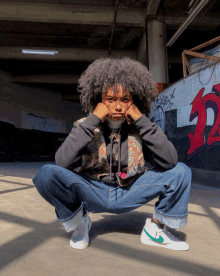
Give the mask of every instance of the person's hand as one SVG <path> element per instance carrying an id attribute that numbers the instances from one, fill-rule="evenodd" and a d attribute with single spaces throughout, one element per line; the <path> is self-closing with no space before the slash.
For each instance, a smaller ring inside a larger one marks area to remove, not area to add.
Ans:
<path id="1" fill-rule="evenodd" d="M 93 114 L 94 114 L 103 121 L 105 119 L 110 115 L 110 112 L 106 105 L 103 103 L 99 103 L 96 107 L 94 111 L 93 110 Z"/>
<path id="2" fill-rule="evenodd" d="M 142 115 L 142 114 L 136 106 L 137 105 L 131 104 L 129 108 L 127 110 L 125 114 L 126 119 L 129 125 L 132 121 L 133 119 L 134 121 L 141 117 Z"/>

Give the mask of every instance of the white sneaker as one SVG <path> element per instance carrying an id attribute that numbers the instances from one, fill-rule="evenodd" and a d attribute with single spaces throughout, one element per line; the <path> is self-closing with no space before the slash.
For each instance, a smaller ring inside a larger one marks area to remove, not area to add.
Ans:
<path id="1" fill-rule="evenodd" d="M 70 244 L 71 247 L 77 249 L 84 249 L 88 247 L 89 245 L 89 231 L 91 227 L 91 220 L 89 216 L 89 215 L 88 211 L 87 214 L 82 218 L 81 222 L 75 229 L 71 237 Z"/>
<path id="2" fill-rule="evenodd" d="M 174 250 L 187 250 L 189 249 L 189 245 L 185 242 L 180 241 L 180 240 L 169 232 L 166 228 L 166 226 L 162 229 L 159 228 L 156 223 L 151 222 L 151 219 L 146 219 L 146 222 L 141 234 L 141 242 L 144 244 L 158 246 Z"/>

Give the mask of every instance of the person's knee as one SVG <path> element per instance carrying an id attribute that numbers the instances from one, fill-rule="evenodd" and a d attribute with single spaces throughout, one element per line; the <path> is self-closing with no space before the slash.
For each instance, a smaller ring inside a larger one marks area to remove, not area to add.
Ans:
<path id="1" fill-rule="evenodd" d="M 42 166 L 37 172 L 35 176 L 32 180 L 35 186 L 39 192 L 44 190 L 45 186 L 45 185 L 49 186 L 51 182 L 52 181 L 50 181 L 54 173 L 54 165 L 49 164 L 45 164 L 47 165 Z"/>
<path id="2" fill-rule="evenodd" d="M 191 170 L 188 166 L 181 162 L 178 162 L 176 166 L 176 170 L 177 174 L 181 174 L 182 175 L 184 180 L 183 183 L 185 183 L 186 187 L 187 186 L 191 185 L 191 180 L 192 174 Z"/>
<path id="3" fill-rule="evenodd" d="M 179 172 L 189 176 L 191 176 L 192 172 L 191 174 L 191 169 L 185 164 L 181 162 L 178 162 L 176 166 L 177 167 Z"/>

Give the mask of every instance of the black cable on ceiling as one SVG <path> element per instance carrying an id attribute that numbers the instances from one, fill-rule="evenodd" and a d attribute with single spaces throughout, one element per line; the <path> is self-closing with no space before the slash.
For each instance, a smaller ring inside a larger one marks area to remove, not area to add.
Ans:
<path id="1" fill-rule="evenodd" d="M 109 48 L 108 56 L 109 58 L 111 53 L 112 47 L 113 36 L 115 29 L 116 21 L 118 8 L 119 6 L 119 0 L 116 0 L 115 11 L 114 16 L 114 20 L 112 26 L 111 36 Z"/>

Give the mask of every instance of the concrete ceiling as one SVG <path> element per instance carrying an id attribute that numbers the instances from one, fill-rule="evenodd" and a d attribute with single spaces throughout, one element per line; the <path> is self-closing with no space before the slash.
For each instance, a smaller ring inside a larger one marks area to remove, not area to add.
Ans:
<path id="1" fill-rule="evenodd" d="M 100 57 L 107 57 L 108 53 L 114 17 L 114 12 L 116 0 L 41 0 L 12 0 L 7 1 L 0 0 L 0 54 L 1 62 L 0 69 L 10 72 L 12 77 L 12 81 L 26 83 L 53 83 L 76 84 L 79 76 L 86 68 L 90 62 Z M 111 56 L 119 57 L 124 56 L 129 56 L 135 59 L 144 32 L 145 24 L 145 18 L 149 21 L 157 18 L 165 21 L 167 25 L 167 33 L 170 37 L 174 31 L 181 25 L 188 16 L 190 0 L 181 1 L 177 0 L 119 0 L 119 5 L 113 38 Z M 213 0 L 213 7 L 210 6 L 208 11 L 204 9 L 194 21 L 188 26 L 188 30 L 195 30 L 196 33 L 202 32 L 206 34 L 203 42 L 205 42 L 210 31 L 215 31 L 220 24 L 220 16 L 219 1 Z M 42 49 L 57 50 L 59 53 L 53 56 L 43 56 L 22 54 L 21 49 Z M 175 63 L 178 58 L 179 62 L 181 57 L 173 56 L 172 52 L 178 53 L 189 47 L 188 40 L 183 43 L 176 43 L 170 48 L 176 51 L 168 51 L 170 61 Z M 189 39 L 196 47 L 197 43 L 196 34 Z"/>

